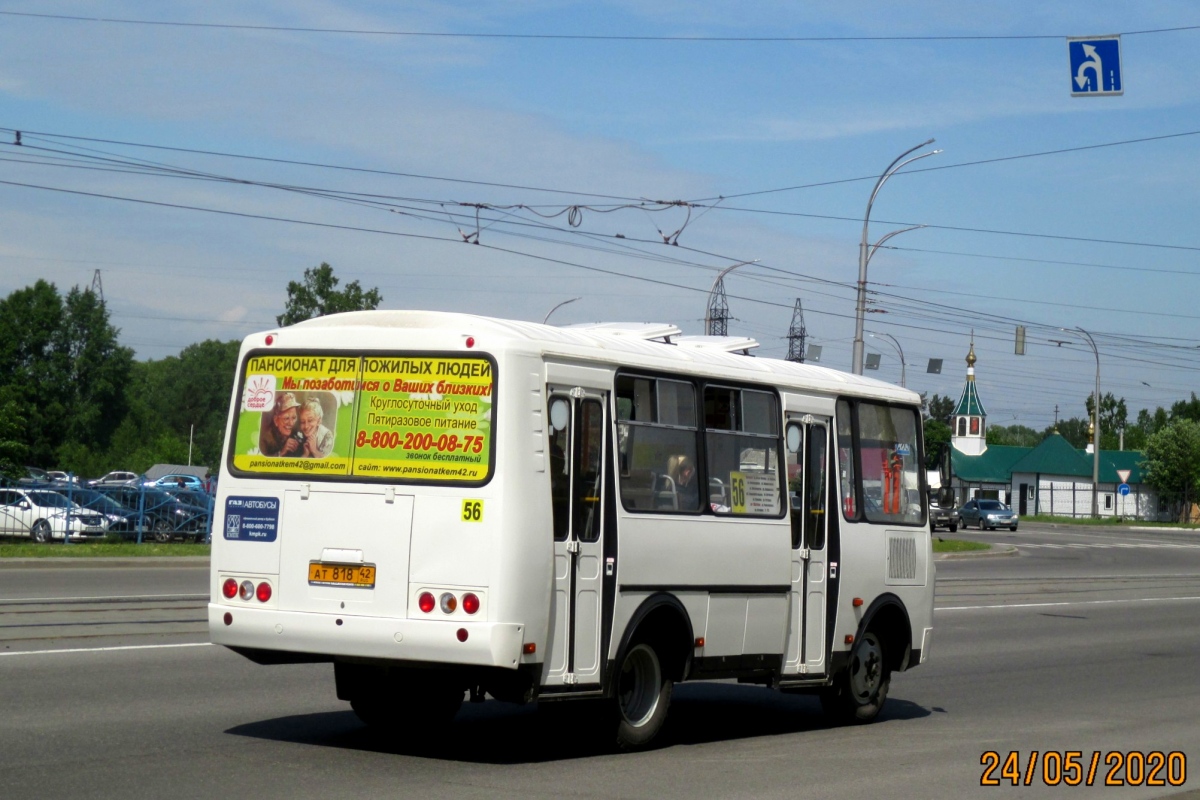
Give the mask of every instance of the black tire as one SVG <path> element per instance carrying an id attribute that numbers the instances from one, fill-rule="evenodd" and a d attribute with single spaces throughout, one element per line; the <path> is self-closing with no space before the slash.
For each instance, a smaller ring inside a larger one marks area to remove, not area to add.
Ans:
<path id="1" fill-rule="evenodd" d="M 172 540 L 174 531 L 169 521 L 165 519 L 159 518 L 153 523 L 153 537 L 156 542 L 161 543 L 168 543 Z"/>
<path id="2" fill-rule="evenodd" d="M 948 526 L 948 530 L 953 533 L 957 531 L 958 527 L 956 524 L 952 524 Z"/>
<path id="3" fill-rule="evenodd" d="M 1011 526 L 1010 529 L 1012 532 L 1016 532 L 1017 530 L 1017 526 L 1013 525 L 1015 526 Z"/>
<path id="4" fill-rule="evenodd" d="M 41 544 L 49 543 L 52 538 L 52 530 L 50 524 L 45 520 L 37 520 L 30 529 L 30 535 L 33 542 Z"/>
<path id="5" fill-rule="evenodd" d="M 890 674 L 882 641 L 873 631 L 869 631 L 854 645 L 848 667 L 835 678 L 833 685 L 821 693 L 820 697 L 823 709 L 830 718 L 841 724 L 859 724 L 871 721 L 877 717 L 886 701 L 890 685 Z"/>
<path id="6" fill-rule="evenodd" d="M 643 642 L 630 645 L 616 674 L 615 711 L 617 720 L 616 743 L 621 750 L 632 750 L 647 747 L 660 732 L 666 720 L 673 689 L 673 681 L 664 673 L 659 653 L 653 645 Z"/>

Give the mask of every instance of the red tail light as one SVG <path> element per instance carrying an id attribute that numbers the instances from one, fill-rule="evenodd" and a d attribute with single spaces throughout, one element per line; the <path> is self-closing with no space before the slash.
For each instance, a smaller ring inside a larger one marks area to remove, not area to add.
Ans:
<path id="1" fill-rule="evenodd" d="M 480 607 L 480 601 L 477 595 L 473 593 L 468 593 L 463 596 L 462 603 L 462 607 L 465 612 L 470 615 L 476 614 Z"/>
<path id="2" fill-rule="evenodd" d="M 272 589 L 269 583 L 263 582 L 257 586 L 256 594 L 257 598 L 260 602 L 265 602 L 269 601 L 272 595 Z"/>
<path id="3" fill-rule="evenodd" d="M 436 607 L 436 601 L 431 592 L 423 592 L 418 599 L 418 605 L 421 611 L 425 613 L 430 613 Z"/>
<path id="4" fill-rule="evenodd" d="M 469 635 L 467 629 L 461 628 L 457 630 L 456 634 L 458 641 L 463 642 L 467 641 Z"/>
<path id="5" fill-rule="evenodd" d="M 223 582 L 222 591 L 225 598 L 231 599 L 237 595 L 238 591 L 238 585 L 236 580 L 232 578 L 228 578 Z"/>

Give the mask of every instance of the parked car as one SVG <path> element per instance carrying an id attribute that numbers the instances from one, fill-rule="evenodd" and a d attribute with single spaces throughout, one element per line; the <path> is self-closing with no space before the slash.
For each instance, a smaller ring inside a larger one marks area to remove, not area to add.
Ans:
<path id="1" fill-rule="evenodd" d="M 79 485 L 79 478 L 64 471 L 56 470 L 51 470 L 46 473 L 48 482 L 49 480 L 51 483 Z"/>
<path id="2" fill-rule="evenodd" d="M 25 469 L 25 475 L 18 479 L 18 484 L 23 485 L 28 485 L 41 484 L 50 480 L 46 471 L 36 467 L 28 466 Z"/>
<path id="3" fill-rule="evenodd" d="M 931 505 L 929 509 L 929 518 L 931 531 L 935 531 L 940 527 L 946 528 L 952 532 L 956 531 L 960 523 L 960 515 L 958 509 L 952 506 L 944 507 L 935 505 Z"/>
<path id="4" fill-rule="evenodd" d="M 997 500 L 985 499 L 972 499 L 963 505 L 959 511 L 961 522 L 964 527 L 968 527 L 974 524 L 981 530 L 988 530 L 1000 527 L 1006 527 L 1013 531 L 1018 530 L 1018 515 L 1007 505 Z"/>
<path id="5" fill-rule="evenodd" d="M 129 471 L 112 471 L 99 478 L 87 481 L 87 486 L 97 486 L 101 485 L 108 486 L 126 484 L 136 482 L 138 478 L 137 474 Z"/>
<path id="6" fill-rule="evenodd" d="M 101 485 L 95 488 L 123 505 L 134 510 L 138 517 L 144 519 L 146 529 L 157 542 L 168 542 L 177 537 L 198 540 L 205 536 L 208 525 L 208 509 L 184 502 L 159 488 L 134 485 Z"/>
<path id="7" fill-rule="evenodd" d="M 127 538 L 135 538 L 138 531 L 138 512 L 124 505 L 100 491 L 92 488 L 53 486 L 54 490 L 80 506 L 104 515 L 109 520 L 108 533 L 121 535 Z"/>
<path id="8" fill-rule="evenodd" d="M 40 544 L 67 537 L 72 541 L 83 541 L 90 538 L 101 538 L 106 535 L 109 523 L 105 516 L 74 503 L 58 492 L 44 489 L 8 488 L 0 490 L 0 535 L 27 536 Z"/>
<path id="9" fill-rule="evenodd" d="M 155 486 L 168 489 L 177 488 L 185 489 L 204 490 L 204 481 L 200 478 L 194 475 L 173 473 L 161 477 L 154 481 L 145 483 L 148 486 Z"/>

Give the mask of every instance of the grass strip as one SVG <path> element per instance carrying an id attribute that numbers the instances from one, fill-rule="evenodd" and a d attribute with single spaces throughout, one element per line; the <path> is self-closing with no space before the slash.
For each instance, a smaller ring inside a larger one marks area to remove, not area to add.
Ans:
<path id="1" fill-rule="evenodd" d="M 943 539 L 939 537 L 934 537 L 933 542 L 933 552 L 938 553 L 949 553 L 988 550 L 991 546 L 989 544 L 965 540 Z"/>
<path id="2" fill-rule="evenodd" d="M 0 543 L 0 559 L 13 558 L 90 558 L 117 557 L 122 558 L 175 556 L 180 557 L 209 557 L 211 550 L 211 545 L 183 543 L 146 543 L 126 542 L 118 543 L 96 542 L 64 544 L 60 542 L 49 544 L 23 543 Z"/>

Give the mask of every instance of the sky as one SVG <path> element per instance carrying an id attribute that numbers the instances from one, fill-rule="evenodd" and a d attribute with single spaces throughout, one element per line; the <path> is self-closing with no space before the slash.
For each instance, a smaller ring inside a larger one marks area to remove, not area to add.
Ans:
<path id="1" fill-rule="evenodd" d="M 163 359 L 202 339 L 233 339 L 274 327 L 290 282 L 325 261 L 342 281 L 380 289 L 383 308 L 446 310 L 539 322 L 561 301 L 550 322 L 656 321 L 702 334 L 708 294 L 719 270 L 747 261 L 725 278 L 732 335 L 754 337 L 761 356 L 784 357 L 797 299 L 822 365 L 850 371 L 863 216 L 875 181 L 898 155 L 941 149 L 888 179 L 872 207 L 868 241 L 920 224 L 880 246 L 869 263 L 865 350 L 881 357 L 875 377 L 899 383 L 903 350 L 908 388 L 958 398 L 973 337 L 980 394 L 992 424 L 1047 428 L 1056 418 L 1083 417 L 1097 359 L 1078 327 L 1093 335 L 1103 391 L 1125 399 L 1131 415 L 1190 397 L 1200 373 L 1200 214 L 1200 82 L 1194 77 L 1200 10 L 1193 2 L 1026 1 L 982 4 L 930 0 L 848 3 L 529 0 L 525 2 L 80 2 L 40 0 L 0 4 L 0 297 L 44 277 L 64 291 L 100 280 L 113 323 L 140 359 Z M 1122 96 L 1073 97 L 1067 38 L 1121 33 Z M 1026 327 L 1026 354 L 1013 352 L 1017 325 Z M 943 359 L 941 374 L 926 372 L 930 359 Z"/>

